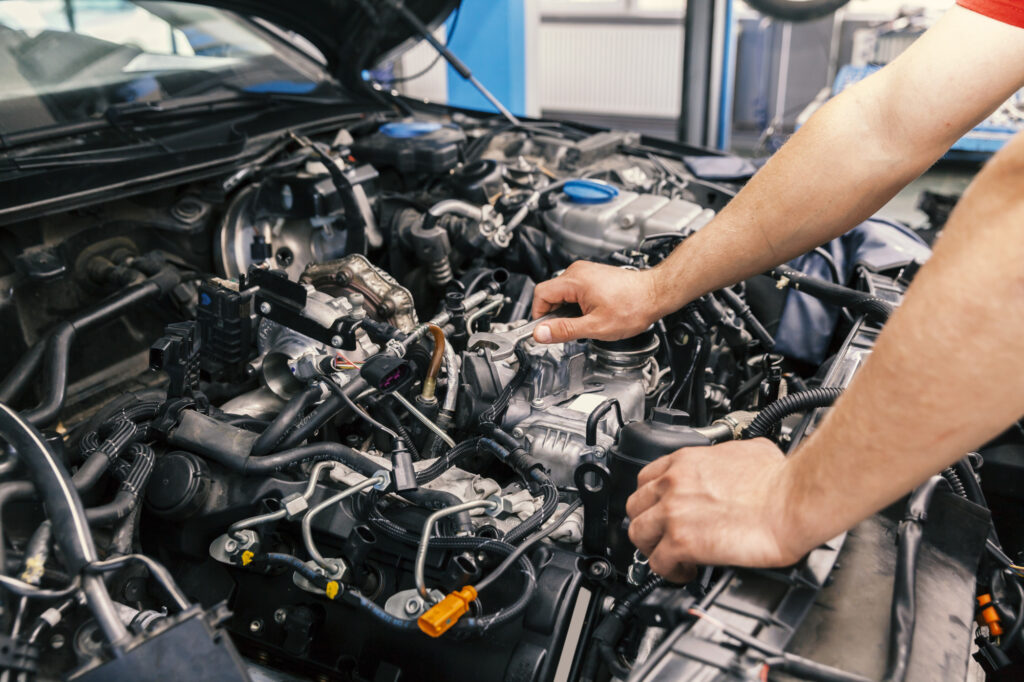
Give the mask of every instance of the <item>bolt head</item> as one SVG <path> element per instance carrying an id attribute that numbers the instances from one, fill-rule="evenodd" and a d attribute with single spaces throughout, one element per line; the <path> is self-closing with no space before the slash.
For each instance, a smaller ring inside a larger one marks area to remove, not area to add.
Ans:
<path id="1" fill-rule="evenodd" d="M 523 438 L 525 434 L 525 433 L 521 428 L 517 427 L 515 427 L 512 431 L 512 436 L 516 438 Z"/>
<path id="2" fill-rule="evenodd" d="M 260 304 L 259 309 L 261 313 L 265 315 L 270 313 L 272 309 L 271 303 L 265 301 Z"/>
<path id="3" fill-rule="evenodd" d="M 284 623 L 287 617 L 287 611 L 282 608 L 278 608 L 274 613 L 274 618 L 275 622 L 279 624 Z"/>
<path id="4" fill-rule="evenodd" d="M 343 340 L 340 335 L 336 335 L 331 338 L 330 342 L 333 347 L 339 348 L 343 345 Z"/>
<path id="5" fill-rule="evenodd" d="M 51 649 L 59 650 L 59 649 L 63 648 L 66 642 L 65 637 L 61 634 L 54 634 L 49 641 L 49 645 Z"/>
<path id="6" fill-rule="evenodd" d="M 228 539 L 224 544 L 224 550 L 229 553 L 235 552 L 238 548 L 238 543 L 232 539 Z"/>
<path id="7" fill-rule="evenodd" d="M 407 614 L 411 615 L 415 615 L 419 613 L 421 606 L 419 600 L 415 598 L 411 598 L 406 602 L 405 606 L 405 610 Z"/>
<path id="8" fill-rule="evenodd" d="M 250 622 L 249 627 L 251 633 L 257 633 L 261 631 L 263 627 L 263 622 L 259 619 L 255 619 Z"/>

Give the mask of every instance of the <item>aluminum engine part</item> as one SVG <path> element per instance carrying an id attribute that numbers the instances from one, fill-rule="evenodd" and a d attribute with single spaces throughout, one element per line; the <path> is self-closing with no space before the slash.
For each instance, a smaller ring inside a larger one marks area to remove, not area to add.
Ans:
<path id="1" fill-rule="evenodd" d="M 531 454 L 549 469 L 552 480 L 559 486 L 573 486 L 574 469 L 586 461 L 602 462 L 619 428 L 617 415 L 611 410 L 599 422 L 594 445 L 586 445 L 586 429 L 588 418 L 605 400 L 614 399 L 619 403 L 624 421 L 643 419 L 648 384 L 643 369 L 657 351 L 657 344 L 641 338 L 634 346 L 639 350 L 623 355 L 630 362 L 609 366 L 608 348 L 596 351 L 595 344 L 574 342 L 563 344 L 541 345 L 527 344 L 527 351 L 531 357 L 530 377 L 513 397 L 503 420 L 503 426 L 527 438 Z"/>
<path id="2" fill-rule="evenodd" d="M 262 319 L 257 330 L 257 348 L 260 354 L 254 362 L 258 368 L 264 382 L 269 389 L 282 398 L 287 399 L 298 393 L 305 385 L 303 380 L 313 378 L 303 374 L 299 361 L 303 358 L 334 354 L 336 350 L 316 340 L 267 319 Z M 302 315 L 328 327 L 340 316 L 365 314 L 363 307 L 364 295 L 354 292 L 348 296 L 333 297 L 306 284 L 307 300 Z M 357 362 L 364 360 L 380 350 L 361 329 L 357 329 L 355 335 L 357 348 L 344 353 L 346 357 Z"/>
<path id="3" fill-rule="evenodd" d="M 543 219 L 552 235 L 565 251 L 577 257 L 603 256 L 620 249 L 637 247 L 645 236 L 664 233 L 684 233 L 698 229 L 714 218 L 714 212 L 697 204 L 680 199 L 670 199 L 659 195 L 621 191 L 614 198 L 602 203 L 576 203 L 562 193 L 558 196 L 554 207 L 544 212 Z"/>
<path id="4" fill-rule="evenodd" d="M 412 294 L 389 274 L 374 265 L 362 254 L 353 254 L 343 258 L 327 262 L 308 264 L 299 281 L 313 285 L 316 289 L 337 296 L 351 292 L 361 293 L 365 298 L 365 305 L 376 317 L 386 320 L 400 330 L 407 333 L 413 330 L 418 323 Z"/>

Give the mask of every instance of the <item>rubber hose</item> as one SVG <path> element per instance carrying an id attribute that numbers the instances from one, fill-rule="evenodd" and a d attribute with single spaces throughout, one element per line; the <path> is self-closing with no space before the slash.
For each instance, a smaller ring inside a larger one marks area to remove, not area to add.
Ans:
<path id="1" fill-rule="evenodd" d="M 255 441 L 252 448 L 252 454 L 258 456 L 268 454 L 276 448 L 288 432 L 303 416 L 307 409 L 319 400 L 324 393 L 319 385 L 314 385 L 306 388 L 288 401 L 282 409 Z"/>
<path id="2" fill-rule="evenodd" d="M 142 283 L 128 287 L 70 319 L 60 323 L 35 344 L 17 364 L 4 380 L 0 392 L 5 403 L 13 400 L 21 393 L 38 370 L 45 356 L 47 360 L 47 384 L 40 404 L 24 413 L 27 420 L 36 425 L 47 423 L 58 415 L 66 393 L 70 347 L 77 333 L 115 317 L 134 305 L 171 289 L 181 281 L 181 276 L 171 268 L 166 268 L 158 274 Z M 44 348 L 36 351 L 39 345 Z"/>
<path id="3" fill-rule="evenodd" d="M 60 322 L 49 337 L 46 346 L 45 382 L 42 401 L 36 407 L 22 412 L 22 416 L 33 425 L 38 426 L 49 423 L 57 416 L 65 400 L 68 378 L 71 345 L 77 335 L 74 326 L 68 322 Z"/>
<path id="4" fill-rule="evenodd" d="M 786 417 L 799 412 L 811 409 L 831 406 L 843 393 L 843 389 L 838 387 L 818 387 L 806 391 L 787 395 L 766 406 L 754 419 L 743 433 L 743 439 L 749 439 L 766 436 L 772 429 L 776 425 Z"/>
<path id="5" fill-rule="evenodd" d="M 5 404 L 0 404 L 0 436 L 16 450 L 36 488 L 53 525 L 54 535 L 70 573 L 77 574 L 82 572 L 86 565 L 97 560 L 98 554 L 85 515 L 81 500 L 73 486 L 69 474 L 35 428 Z M 119 617 L 103 582 L 86 579 L 82 581 L 89 608 L 112 648 L 121 649 L 131 638 Z"/>
<path id="6" fill-rule="evenodd" d="M 848 308 L 852 312 L 866 315 L 877 322 L 885 323 L 895 309 L 891 303 L 867 293 L 829 282 L 820 278 L 811 276 L 784 265 L 773 269 L 770 273 L 777 279 L 785 278 L 789 280 L 788 286 L 828 303 Z"/>

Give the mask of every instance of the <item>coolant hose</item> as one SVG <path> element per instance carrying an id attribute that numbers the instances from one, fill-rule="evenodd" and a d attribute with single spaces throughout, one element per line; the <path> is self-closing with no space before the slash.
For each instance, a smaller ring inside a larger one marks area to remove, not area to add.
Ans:
<path id="1" fill-rule="evenodd" d="M 308 387 L 290 399 L 253 444 L 252 454 L 257 456 L 266 455 L 273 451 L 283 439 L 290 429 L 294 427 L 304 415 L 305 411 L 323 397 L 323 391 L 318 383 Z"/>
<path id="2" fill-rule="evenodd" d="M 53 525 L 54 535 L 70 574 L 80 575 L 87 565 L 98 560 L 98 554 L 87 522 L 83 505 L 67 471 L 35 428 L 5 404 L 0 403 L 0 437 L 16 450 L 36 488 Z M 101 630 L 115 652 L 122 649 L 131 638 L 120 619 L 102 578 L 95 576 L 83 576 L 83 588 L 89 607 Z"/>
<path id="3" fill-rule="evenodd" d="M 62 321 L 26 352 L 0 385 L 0 401 L 7 403 L 18 397 L 32 378 L 37 374 L 45 355 L 47 360 L 47 378 L 43 397 L 39 405 L 24 412 L 26 420 L 35 425 L 46 424 L 54 419 L 63 405 L 67 385 L 70 348 L 77 334 L 119 315 L 134 305 L 165 293 L 181 282 L 181 274 L 171 267 L 165 267 L 160 272 L 143 282 L 126 288 L 68 320 Z"/>
<path id="4" fill-rule="evenodd" d="M 787 285 L 798 291 L 808 294 L 825 302 L 844 307 L 856 314 L 862 314 L 879 323 L 886 322 L 894 310 L 893 304 L 870 294 L 843 286 L 806 274 L 788 266 L 782 265 L 773 269 L 770 274 L 778 280 L 788 280 Z"/>
<path id="5" fill-rule="evenodd" d="M 843 389 L 838 387 L 819 387 L 804 391 L 786 395 L 765 407 L 758 414 L 743 433 L 743 439 L 750 439 L 767 436 L 776 425 L 786 417 L 799 412 L 811 409 L 831 406 L 843 393 Z"/>

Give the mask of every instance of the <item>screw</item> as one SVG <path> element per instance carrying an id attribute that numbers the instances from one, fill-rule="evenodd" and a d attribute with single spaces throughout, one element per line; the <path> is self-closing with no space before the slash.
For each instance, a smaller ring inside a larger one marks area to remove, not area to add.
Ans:
<path id="1" fill-rule="evenodd" d="M 65 644 L 65 637 L 60 634 L 54 634 L 51 638 L 49 642 L 50 648 L 57 650 L 62 648 Z"/>
<path id="2" fill-rule="evenodd" d="M 420 601 L 416 598 L 411 598 L 406 602 L 405 606 L 405 610 L 408 615 L 417 615 L 420 610 Z"/>
<path id="3" fill-rule="evenodd" d="M 331 337 L 331 345 L 334 347 L 340 348 L 343 342 L 342 338 L 338 335 L 336 335 Z"/>
<path id="4" fill-rule="evenodd" d="M 525 432 L 521 428 L 515 427 L 512 431 L 512 436 L 515 438 L 524 438 Z"/>
<path id="5" fill-rule="evenodd" d="M 287 611 L 283 608 L 278 608 L 274 613 L 274 618 L 275 622 L 279 624 L 284 623 L 287 617 Z"/>
<path id="6" fill-rule="evenodd" d="M 260 304 L 259 309 L 261 313 L 265 315 L 270 313 L 272 309 L 271 303 L 265 301 Z"/>
<path id="7" fill-rule="evenodd" d="M 228 539 L 224 544 L 224 548 L 225 552 L 230 553 L 235 552 L 238 548 L 238 543 L 232 539 Z"/>
<path id="8" fill-rule="evenodd" d="M 262 630 L 263 626 L 263 621 L 259 619 L 255 619 L 250 622 L 249 626 L 250 632 L 254 633 L 258 633 Z"/>

